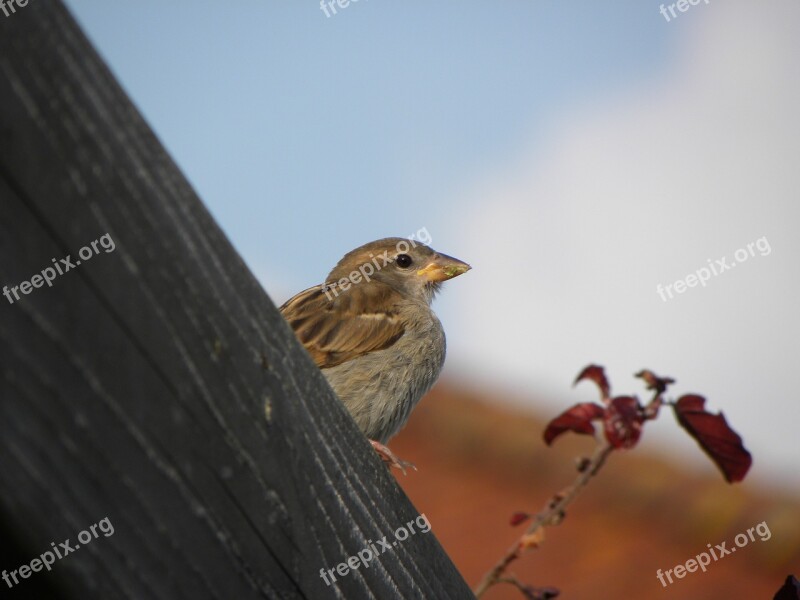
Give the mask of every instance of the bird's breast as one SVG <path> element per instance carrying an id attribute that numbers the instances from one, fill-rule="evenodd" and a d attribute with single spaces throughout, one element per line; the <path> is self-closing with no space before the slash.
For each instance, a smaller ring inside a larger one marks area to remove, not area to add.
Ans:
<path id="1" fill-rule="evenodd" d="M 431 310 L 408 321 L 405 333 L 389 348 L 369 353 L 323 371 L 332 387 L 368 438 L 385 443 L 404 425 L 415 405 L 435 382 L 439 375 L 445 359 L 446 347 L 445 335 L 440 322 Z"/>

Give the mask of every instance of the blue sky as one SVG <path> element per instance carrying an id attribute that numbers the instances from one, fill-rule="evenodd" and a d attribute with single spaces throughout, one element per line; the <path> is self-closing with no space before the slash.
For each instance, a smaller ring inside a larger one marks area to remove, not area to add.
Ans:
<path id="1" fill-rule="evenodd" d="M 447 376 L 475 379 L 506 387 L 525 403 L 540 391 L 559 401 L 543 408 L 552 414 L 574 401 L 594 399 L 590 389 L 569 390 L 572 377 L 589 361 L 606 364 L 619 392 L 640 392 L 630 374 L 644 366 L 677 377 L 680 392 L 705 392 L 712 410 L 723 410 L 755 455 L 754 476 L 777 482 L 796 481 L 798 403 L 794 401 L 793 360 L 800 356 L 797 273 L 800 172 L 800 88 L 798 4 L 789 0 L 702 2 L 667 23 L 655 2 L 397 2 L 361 0 L 327 18 L 316 2 L 261 0 L 257 2 L 70 0 L 66 1 L 130 95 L 276 303 L 321 280 L 344 252 L 373 239 L 428 229 L 435 248 L 473 264 L 473 271 L 449 284 L 435 305 L 449 335 Z M 666 302 L 656 290 L 763 237 L 772 250 Z M 672 423 L 658 423 L 645 439 L 694 460 L 699 454 L 691 442 L 671 433 Z"/>
<path id="2" fill-rule="evenodd" d="M 297 260 L 278 265 L 280 278 L 300 284 L 325 272 L 329 262 L 361 242 L 387 235 L 404 235 L 425 225 L 445 232 L 450 208 L 441 200 L 465 174 L 499 163 L 540 132 L 555 109 L 662 68 L 668 32 L 649 6 L 623 1 L 610 8 L 584 1 L 566 9 L 550 3 L 515 3 L 514 10 L 498 10 L 482 2 L 409 3 L 363 0 L 327 18 L 315 2 L 244 1 L 231 5 L 205 1 L 136 2 L 74 0 L 67 2 L 131 96 L 251 266 L 292 246 Z"/>

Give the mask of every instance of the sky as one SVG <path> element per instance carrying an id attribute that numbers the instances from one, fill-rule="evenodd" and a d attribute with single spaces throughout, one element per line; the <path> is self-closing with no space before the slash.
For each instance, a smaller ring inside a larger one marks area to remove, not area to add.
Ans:
<path id="1" fill-rule="evenodd" d="M 326 16 L 319 3 L 294 0 L 243 0 L 226 4 L 204 0 L 67 0 L 68 7 L 276 304 L 321 280 L 345 252 L 370 240 L 427 230 L 434 248 L 470 263 L 474 270 L 447 284 L 434 305 L 449 337 L 446 377 L 507 390 L 514 401 L 554 415 L 571 403 L 596 399 L 589 384 L 570 389 L 575 376 L 587 363 L 605 364 L 616 392 L 645 394 L 632 374 L 644 367 L 677 379 L 674 396 L 695 391 L 706 396 L 710 410 L 722 410 L 755 457 L 751 478 L 799 488 L 798 404 L 791 363 L 800 356 L 800 320 L 797 316 L 800 197 L 800 37 L 796 33 L 800 4 L 789 0 L 704 0 L 673 17 L 654 1 L 590 2 L 401 2 L 361 0 Z M 645 429 L 645 446 L 664 448 L 701 469 L 714 469 L 666 415 Z"/>

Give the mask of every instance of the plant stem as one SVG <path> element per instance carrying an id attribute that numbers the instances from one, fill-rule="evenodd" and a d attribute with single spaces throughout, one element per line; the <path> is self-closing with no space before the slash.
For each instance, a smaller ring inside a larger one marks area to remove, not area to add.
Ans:
<path id="1" fill-rule="evenodd" d="M 613 449 L 607 442 L 601 442 L 597 447 L 588 464 L 579 474 L 573 484 L 552 498 L 545 509 L 538 513 L 531 524 L 520 538 L 483 578 L 474 591 L 476 598 L 480 598 L 492 586 L 499 582 L 511 562 L 519 558 L 527 547 L 521 539 L 534 533 L 543 527 L 558 523 L 567 507 L 603 466 Z"/>

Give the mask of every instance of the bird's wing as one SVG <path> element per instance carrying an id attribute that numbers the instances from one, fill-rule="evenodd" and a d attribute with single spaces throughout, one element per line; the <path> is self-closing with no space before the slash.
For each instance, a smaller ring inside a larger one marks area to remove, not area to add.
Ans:
<path id="1" fill-rule="evenodd" d="M 321 286 L 310 288 L 298 294 L 289 300 L 279 309 L 319 368 L 330 368 L 362 355 L 389 347 L 405 333 L 405 327 L 396 310 L 401 296 L 389 287 L 373 281 L 368 285 L 355 284 L 344 292 L 336 288 L 326 293 Z"/>

